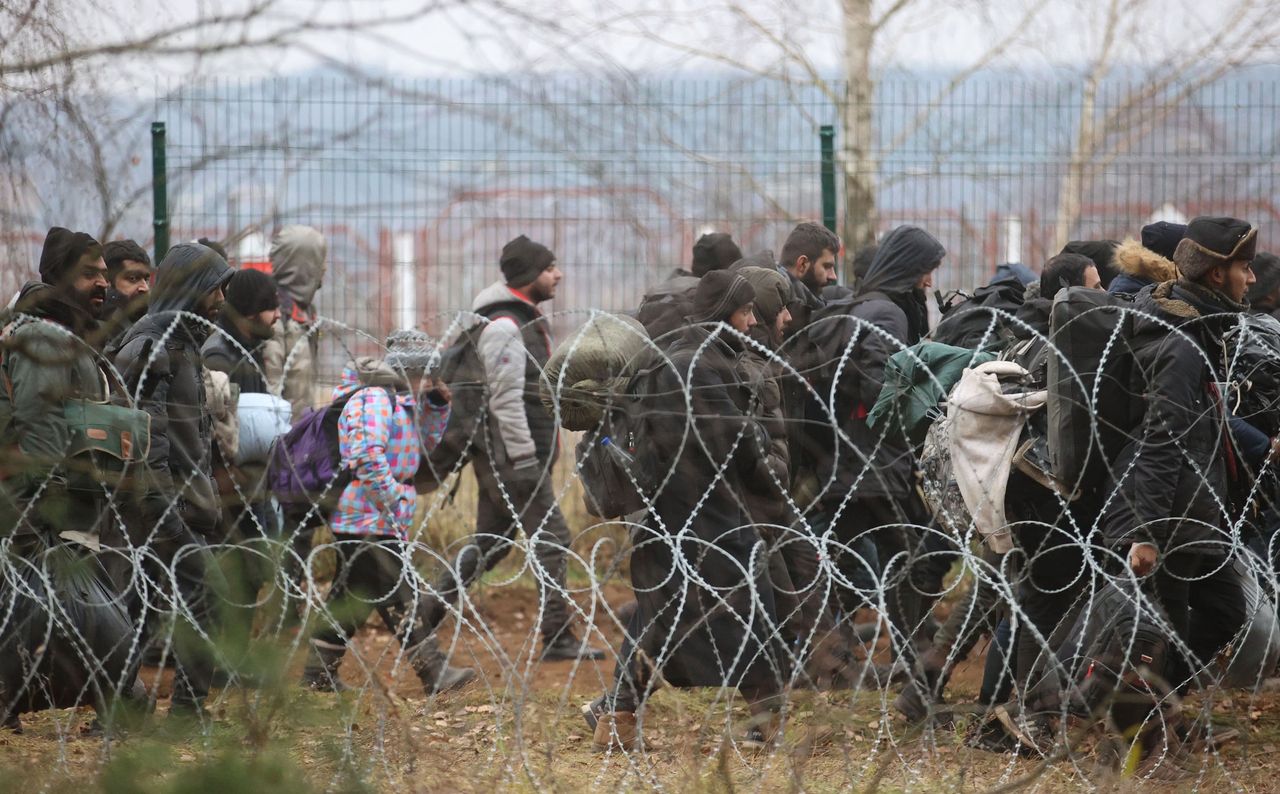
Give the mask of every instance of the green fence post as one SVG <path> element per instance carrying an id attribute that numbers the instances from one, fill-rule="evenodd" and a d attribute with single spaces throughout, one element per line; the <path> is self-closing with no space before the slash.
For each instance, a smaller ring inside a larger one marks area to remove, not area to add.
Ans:
<path id="1" fill-rule="evenodd" d="M 153 181 L 153 219 L 155 254 L 154 263 L 162 261 L 168 250 L 170 229 L 168 216 L 167 199 L 166 146 L 165 140 L 166 131 L 164 122 L 153 122 L 151 126 Z"/>
<path id="2" fill-rule="evenodd" d="M 820 169 L 822 200 L 822 214 L 824 227 L 836 233 L 836 198 L 835 175 L 834 140 L 835 134 L 833 125 L 821 125 L 820 130 L 820 138 L 821 154 Z"/>

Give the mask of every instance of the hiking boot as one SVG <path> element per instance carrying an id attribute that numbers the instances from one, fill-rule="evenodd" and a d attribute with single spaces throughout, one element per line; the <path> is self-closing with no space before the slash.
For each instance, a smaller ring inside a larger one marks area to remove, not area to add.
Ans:
<path id="1" fill-rule="evenodd" d="M 620 751 L 631 752 L 644 748 L 638 734 L 636 716 L 634 712 L 614 711 L 598 715 L 593 734 L 593 748 L 598 752 Z"/>
<path id="2" fill-rule="evenodd" d="M 339 668 L 346 651 L 345 645 L 339 645 L 312 638 L 310 642 L 310 650 L 300 683 L 303 687 L 312 691 L 342 693 L 350 690 L 339 678 Z"/>
<path id="3" fill-rule="evenodd" d="M 462 688 L 477 678 L 477 673 L 473 667 L 452 667 L 439 648 L 434 635 L 406 651 L 409 661 L 422 683 L 427 694 L 431 695 L 454 691 Z"/>
<path id="4" fill-rule="evenodd" d="M 774 711 L 765 711 L 752 715 L 751 723 L 741 738 L 740 744 L 744 749 L 761 750 L 767 749 L 774 744 L 781 734 L 782 726 L 781 715 Z"/>
<path id="5" fill-rule="evenodd" d="M 584 660 L 601 660 L 605 658 L 605 651 L 592 647 L 577 638 L 572 631 L 566 629 L 558 634 L 554 639 L 544 640 L 542 653 L 540 657 L 541 661 Z"/>

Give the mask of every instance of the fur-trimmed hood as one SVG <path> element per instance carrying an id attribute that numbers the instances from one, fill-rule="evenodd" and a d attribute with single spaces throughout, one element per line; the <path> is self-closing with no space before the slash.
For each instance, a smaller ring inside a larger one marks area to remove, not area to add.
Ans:
<path id="1" fill-rule="evenodd" d="M 1142 245 L 1139 241 L 1130 238 L 1123 241 L 1114 252 L 1114 267 L 1121 273 L 1146 280 L 1153 283 L 1160 283 L 1177 279 L 1178 271 L 1173 261 L 1158 254 Z"/>

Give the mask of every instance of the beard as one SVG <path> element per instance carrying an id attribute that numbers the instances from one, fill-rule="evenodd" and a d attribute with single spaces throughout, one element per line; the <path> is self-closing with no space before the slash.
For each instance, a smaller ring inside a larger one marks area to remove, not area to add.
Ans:
<path id="1" fill-rule="evenodd" d="M 824 288 L 828 285 L 825 277 L 820 277 L 820 272 L 815 268 L 811 268 L 802 277 L 801 282 L 815 295 L 819 295 Z"/>

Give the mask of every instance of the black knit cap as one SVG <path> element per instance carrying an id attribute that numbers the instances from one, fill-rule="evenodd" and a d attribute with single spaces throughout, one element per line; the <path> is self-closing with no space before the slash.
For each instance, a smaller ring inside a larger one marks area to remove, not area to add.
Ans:
<path id="1" fill-rule="evenodd" d="M 526 286 L 536 280 L 541 273 L 556 263 L 555 254 L 547 247 L 531 240 L 526 235 L 521 235 L 504 245 L 500 260 L 500 267 L 507 285 L 516 288 Z"/>
<path id="2" fill-rule="evenodd" d="M 279 296 L 274 279 L 269 275 L 257 270 L 243 269 L 237 271 L 232 275 L 225 288 L 225 306 L 240 317 L 247 318 L 279 307 Z"/>
<path id="3" fill-rule="evenodd" d="M 58 285 L 86 254 L 94 258 L 102 255 L 102 249 L 99 243 L 89 234 L 82 232 L 73 232 L 65 228 L 56 226 L 49 229 L 43 247 L 39 263 L 39 273 L 43 282 L 52 285 Z"/>
<path id="4" fill-rule="evenodd" d="M 103 247 L 103 255 L 108 271 L 108 280 L 114 280 L 122 270 L 124 261 L 136 261 L 151 268 L 151 259 L 143 248 L 135 240 L 117 240 L 106 243 Z"/>
<path id="5" fill-rule="evenodd" d="M 1163 221 L 1159 221 L 1143 227 L 1141 231 L 1141 242 L 1144 247 L 1168 259 L 1172 258 L 1178 244 L 1185 235 L 1187 230 L 1187 225 Z"/>
<path id="6" fill-rule="evenodd" d="M 726 321 L 736 311 L 745 305 L 755 300 L 755 291 L 751 284 L 739 273 L 722 270 L 715 270 L 706 274 L 699 283 L 694 296 L 693 309 L 690 319 L 697 323 L 706 323 Z"/>
<path id="7" fill-rule="evenodd" d="M 727 269 L 743 257 L 740 248 L 727 233 L 717 232 L 702 235 L 693 246 L 691 270 L 694 275 L 700 278 L 711 271 Z"/>

